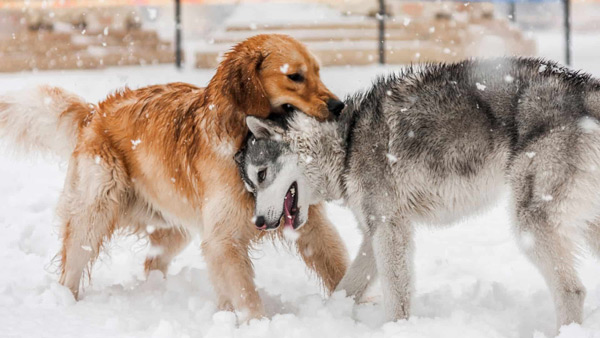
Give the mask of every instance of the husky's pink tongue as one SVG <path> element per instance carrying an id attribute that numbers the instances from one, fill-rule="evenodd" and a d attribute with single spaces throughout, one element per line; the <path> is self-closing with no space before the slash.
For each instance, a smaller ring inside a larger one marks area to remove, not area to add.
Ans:
<path id="1" fill-rule="evenodd" d="M 284 204 L 284 226 L 294 227 L 293 226 L 294 216 L 292 216 L 291 211 L 291 210 L 293 206 L 294 198 L 292 195 L 290 190 L 289 189 L 285 197 Z"/>

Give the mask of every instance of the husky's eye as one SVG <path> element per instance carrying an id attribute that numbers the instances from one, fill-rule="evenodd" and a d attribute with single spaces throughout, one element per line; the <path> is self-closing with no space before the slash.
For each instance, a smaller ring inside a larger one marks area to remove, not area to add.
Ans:
<path id="1" fill-rule="evenodd" d="M 258 178 L 258 183 L 262 183 L 265 179 L 266 177 L 267 169 L 263 169 L 259 171 L 257 176 Z"/>
<path id="2" fill-rule="evenodd" d="M 304 78 L 301 74 L 297 73 L 292 73 L 294 74 L 288 74 L 287 77 L 291 80 L 299 83 L 303 81 L 304 79 Z"/>

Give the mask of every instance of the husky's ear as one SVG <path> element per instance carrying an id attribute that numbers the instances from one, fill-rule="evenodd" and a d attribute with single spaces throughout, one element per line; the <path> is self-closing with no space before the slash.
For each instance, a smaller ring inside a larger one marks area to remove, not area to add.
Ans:
<path id="1" fill-rule="evenodd" d="M 249 129 L 256 138 L 263 139 L 271 139 L 280 140 L 285 131 L 281 126 L 271 120 L 258 118 L 253 116 L 246 116 L 246 122 Z"/>

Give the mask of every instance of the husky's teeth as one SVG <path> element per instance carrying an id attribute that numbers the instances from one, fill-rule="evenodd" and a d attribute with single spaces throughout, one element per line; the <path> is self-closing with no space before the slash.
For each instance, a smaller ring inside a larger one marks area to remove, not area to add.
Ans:
<path id="1" fill-rule="evenodd" d="M 290 190 L 291 194 L 294 195 L 295 195 L 295 189 L 293 186 Z"/>
<path id="2" fill-rule="evenodd" d="M 289 219 L 291 219 L 293 217 L 290 215 L 286 217 Z"/>

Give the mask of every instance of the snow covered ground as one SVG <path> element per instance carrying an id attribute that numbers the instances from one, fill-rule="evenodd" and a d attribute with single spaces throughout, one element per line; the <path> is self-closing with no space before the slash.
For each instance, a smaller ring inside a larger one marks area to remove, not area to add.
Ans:
<path id="1" fill-rule="evenodd" d="M 300 259 L 280 246 L 265 242 L 255 253 L 256 281 L 268 311 L 268 318 L 237 326 L 234 313 L 217 311 L 215 298 L 199 248 L 200 238 L 175 260 L 165 281 L 160 274 L 152 274 L 147 281 L 143 274 L 143 260 L 148 249 L 145 242 L 129 237 L 122 237 L 112 241 L 107 252 L 94 267 L 92 283 L 86 286 L 82 301 L 75 302 L 67 289 L 58 285 L 57 264 L 54 258 L 59 248 L 59 232 L 54 210 L 65 174 L 65 165 L 51 158 L 14 155 L 5 144 L 0 152 L 0 296 L 0 337 L 334 337 L 552 337 L 554 329 L 554 313 L 550 295 L 540 275 L 519 251 L 513 239 L 504 201 L 485 214 L 467 220 L 453 227 L 439 229 L 419 228 L 416 244 L 416 289 L 411 320 L 389 323 L 382 323 L 383 312 L 377 286 L 371 290 L 372 302 L 354 306 L 352 301 L 337 293 L 327 302 L 314 277 L 308 274 Z M 50 83 L 75 91 L 91 101 L 97 101 L 116 88 L 126 85 L 133 87 L 171 81 L 184 81 L 200 85 L 206 84 L 213 72 L 188 69 L 180 73 L 168 66 L 144 68 L 115 68 L 102 71 L 76 71 L 0 75 L 0 93 L 40 83 Z M 583 325 L 572 325 L 562 328 L 560 337 L 600 337 L 600 262 L 589 255 L 583 255 L 579 270 L 588 291 Z M 395 68 L 368 67 L 327 68 L 322 71 L 323 80 L 334 92 L 343 95 L 368 86 L 376 74 L 388 72 Z M 595 36 L 576 36 L 575 63 L 599 77 L 600 40 Z M 356 253 L 361 239 L 350 211 L 332 204 L 328 214 L 342 235 L 352 256 Z M 544 55 L 560 59 L 560 48 L 556 46 L 557 34 L 539 35 L 544 42 L 541 49 Z"/>

